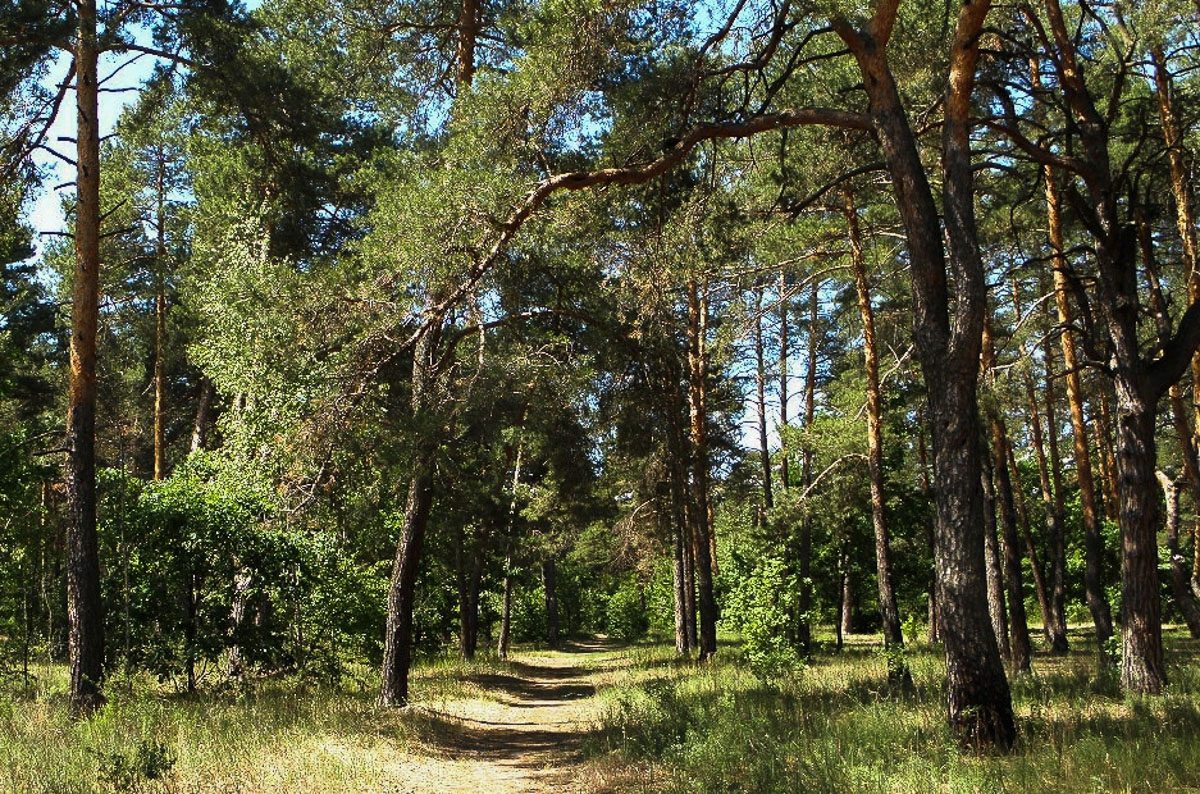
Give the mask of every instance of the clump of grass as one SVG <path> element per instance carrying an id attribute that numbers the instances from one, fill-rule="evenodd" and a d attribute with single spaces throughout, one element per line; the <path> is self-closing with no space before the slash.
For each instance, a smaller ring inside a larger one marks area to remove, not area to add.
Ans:
<path id="1" fill-rule="evenodd" d="M 664 764 L 670 771 L 662 790 L 682 794 L 717 791 L 768 794 L 779 792 L 1019 792 L 1025 794 L 1113 791 L 1156 793 L 1200 788 L 1200 756 L 1195 751 L 1195 737 L 1200 734 L 1200 666 L 1197 653 L 1172 654 L 1172 686 L 1163 698 L 1126 698 L 1109 673 L 1098 669 L 1090 649 L 1078 642 L 1080 649 L 1067 658 L 1038 657 L 1034 675 L 1014 680 L 1013 692 L 1021 737 L 1015 751 L 1004 756 L 963 753 L 944 724 L 943 663 L 934 648 L 909 649 L 905 660 L 913 674 L 914 688 L 900 692 L 888 686 L 886 657 L 867 648 L 857 647 L 836 655 L 817 656 L 799 676 L 765 685 L 727 658 L 695 669 L 660 667 L 654 677 L 634 676 L 610 689 L 591 751 L 596 754 L 612 751 L 634 761 Z"/>
<path id="2" fill-rule="evenodd" d="M 250 794 L 254 792 L 339 792 L 347 790 L 382 790 L 387 763 L 419 742 L 422 729 L 419 711 L 386 710 L 377 705 L 377 674 L 365 668 L 352 673 L 339 688 L 295 678 L 264 679 L 185 696 L 145 675 L 113 676 L 106 687 L 110 703 L 88 721 L 71 721 L 67 715 L 65 674 L 61 666 L 39 669 L 37 687 L 0 692 L 0 791 L 27 794 L 108 794 L 114 792 L 185 794 Z M 484 689 L 472 681 L 475 676 L 508 669 L 492 657 L 467 664 L 446 657 L 426 661 L 413 670 L 413 702 L 419 705 L 478 695 Z"/>

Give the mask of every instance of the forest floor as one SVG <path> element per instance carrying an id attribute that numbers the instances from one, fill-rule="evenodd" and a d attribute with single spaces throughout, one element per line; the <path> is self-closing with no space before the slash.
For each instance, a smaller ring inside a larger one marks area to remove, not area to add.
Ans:
<path id="1" fill-rule="evenodd" d="M 255 679 L 236 686 L 211 671 L 198 694 L 186 695 L 147 675 L 109 677 L 107 707 L 88 721 L 72 722 L 66 715 L 65 670 L 58 664 L 38 666 L 32 686 L 16 689 L 0 684 L 0 793 L 43 794 L 426 794 L 536 794 L 541 791 L 568 794 L 792 794 L 795 790 L 831 794 L 991 794 L 1200 793 L 1200 644 L 1175 627 L 1166 633 L 1169 690 L 1160 698 L 1138 698 L 1122 694 L 1114 668 L 1100 668 L 1092 635 L 1082 628 L 1073 631 L 1070 655 L 1036 654 L 1032 674 L 1011 679 L 1019 738 L 1011 754 L 977 753 L 961 749 L 945 725 L 942 648 L 917 641 L 902 654 L 913 676 L 912 688 L 892 689 L 878 635 L 854 635 L 839 651 L 822 632 L 817 653 L 803 665 L 765 675 L 731 637 L 711 663 L 676 658 L 672 644 L 650 643 L 624 646 L 586 639 L 556 651 L 522 649 L 505 663 L 489 653 L 469 663 L 449 655 L 423 659 L 412 671 L 412 706 L 385 710 L 376 703 L 377 670 L 357 666 L 336 688 L 293 677 Z"/>
<path id="2" fill-rule="evenodd" d="M 483 672 L 468 677 L 480 689 L 475 696 L 416 706 L 409 722 L 419 737 L 415 750 L 389 761 L 399 792 L 462 794 L 531 794 L 535 792 L 595 792 L 600 769 L 584 763 L 584 740 L 595 730 L 600 717 L 597 691 L 601 678 L 623 668 L 630 660 L 607 643 L 596 640 L 569 644 L 563 651 L 517 654 L 510 663 L 510 672 Z"/>
<path id="3" fill-rule="evenodd" d="M 375 671 L 364 669 L 360 680 L 334 690 L 293 680 L 260 681 L 241 689 L 217 686 L 192 696 L 171 691 L 149 677 L 109 678 L 107 707 L 89 721 L 75 723 L 66 718 L 64 672 L 59 664 L 38 669 L 36 692 L 0 694 L 0 792 L 139 792 L 145 794 L 312 794 L 339 792 L 371 794 L 532 794 L 539 792 L 601 792 L 629 788 L 628 774 L 646 766 L 584 749 L 602 721 L 605 707 L 600 691 L 630 676 L 638 651 L 595 639 L 569 643 L 560 651 L 520 649 L 505 663 L 490 655 L 472 663 L 442 657 L 417 664 L 412 677 L 412 704 L 406 709 L 381 709 L 375 702 Z"/>

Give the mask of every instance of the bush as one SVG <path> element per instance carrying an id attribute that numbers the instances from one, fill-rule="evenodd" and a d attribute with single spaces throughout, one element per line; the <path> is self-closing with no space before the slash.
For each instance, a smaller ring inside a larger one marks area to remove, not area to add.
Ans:
<path id="1" fill-rule="evenodd" d="M 649 627 L 649 622 L 641 591 L 636 582 L 631 580 L 623 583 L 609 598 L 606 613 L 606 628 L 609 635 L 622 641 L 631 642 L 644 637 Z"/>
<path id="2" fill-rule="evenodd" d="M 740 583 L 734 586 L 728 594 L 721 623 L 725 626 L 740 633 L 744 639 L 743 652 L 752 671 L 763 681 L 777 680 L 794 672 L 801 661 L 787 640 L 789 619 L 784 600 L 787 594 L 797 592 L 794 577 L 788 574 L 784 563 L 780 558 L 764 558 Z"/>

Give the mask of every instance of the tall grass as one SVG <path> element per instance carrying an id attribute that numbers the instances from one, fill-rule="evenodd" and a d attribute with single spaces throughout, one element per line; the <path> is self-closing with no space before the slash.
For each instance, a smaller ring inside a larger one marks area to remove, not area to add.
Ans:
<path id="1" fill-rule="evenodd" d="M 679 793 L 740 792 L 763 794 L 779 792 L 1064 792 L 1200 792 L 1200 667 L 1196 644 L 1172 635 L 1171 687 L 1163 698 L 1123 697 L 1111 672 L 1101 671 L 1082 638 L 1070 657 L 1037 657 L 1034 675 L 1014 680 L 1013 689 L 1021 739 L 1013 752 L 1005 755 L 979 755 L 961 751 L 944 723 L 943 668 L 939 651 L 927 646 L 906 652 L 916 689 L 904 693 L 888 690 L 886 659 L 876 651 L 861 647 L 818 657 L 793 678 L 765 684 L 749 674 L 734 652 L 710 664 L 685 667 L 664 666 L 611 688 L 593 752 L 615 751 L 627 758 L 660 763 L 664 769 L 653 789 Z"/>
<path id="2" fill-rule="evenodd" d="M 87 794 L 107 792 L 168 792 L 172 794 L 249 794 L 253 792 L 311 792 L 384 791 L 385 764 L 423 740 L 425 726 L 422 708 L 402 712 L 377 707 L 374 671 L 363 670 L 338 689 L 291 678 L 266 680 L 186 696 L 145 677 L 113 678 L 106 687 L 109 705 L 86 722 L 67 718 L 65 673 L 61 667 L 42 667 L 35 687 L 0 692 L 0 791 L 27 794 Z M 471 681 L 473 676 L 505 671 L 509 668 L 491 658 L 468 664 L 447 658 L 426 661 L 413 672 L 413 703 L 434 708 L 450 698 L 486 696 L 488 691 Z"/>

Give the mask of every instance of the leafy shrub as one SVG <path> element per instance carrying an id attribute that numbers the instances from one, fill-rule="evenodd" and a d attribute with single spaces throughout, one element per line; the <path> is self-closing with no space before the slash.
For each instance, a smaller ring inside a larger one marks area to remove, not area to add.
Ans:
<path id="1" fill-rule="evenodd" d="M 784 601 L 790 593 L 796 592 L 794 577 L 787 572 L 785 564 L 781 559 L 768 557 L 761 560 L 748 576 L 730 590 L 723 612 L 722 624 L 741 634 L 744 640 L 743 652 L 752 671 L 763 681 L 776 680 L 792 673 L 799 664 L 799 658 L 787 640 L 789 618 Z"/>
<path id="2" fill-rule="evenodd" d="M 606 613 L 606 627 L 608 635 L 626 642 L 632 642 L 644 636 L 648 630 L 649 622 L 642 594 L 635 581 L 630 580 L 623 583 L 609 598 Z"/>

